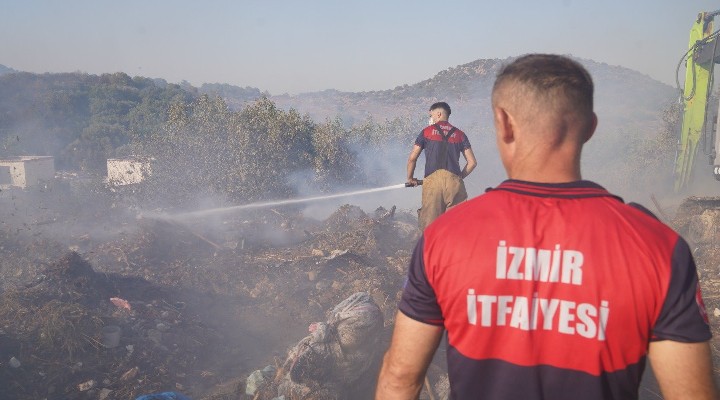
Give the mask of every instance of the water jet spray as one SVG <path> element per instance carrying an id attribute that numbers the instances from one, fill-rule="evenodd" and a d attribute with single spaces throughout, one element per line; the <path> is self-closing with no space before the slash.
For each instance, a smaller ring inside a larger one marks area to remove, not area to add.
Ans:
<path id="1" fill-rule="evenodd" d="M 182 213 L 171 215 L 141 215 L 137 218 L 149 217 L 147 218 L 172 219 L 178 219 L 202 217 L 207 215 L 227 212 L 246 209 L 252 209 L 303 203 L 358 195 L 385 191 L 407 187 L 415 187 L 408 182 L 399 184 L 376 188 L 366 189 L 329 195 L 308 197 L 296 199 L 277 200 L 253 203 L 242 205 L 209 209 L 191 212 Z M 422 180 L 417 180 L 417 186 L 422 184 Z"/>

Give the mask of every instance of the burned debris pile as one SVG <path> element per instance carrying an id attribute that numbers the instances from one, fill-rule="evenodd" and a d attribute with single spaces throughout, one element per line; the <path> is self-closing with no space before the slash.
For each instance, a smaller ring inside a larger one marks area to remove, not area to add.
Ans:
<path id="1" fill-rule="evenodd" d="M 0 263 L 0 399 L 134 399 L 149 393 L 178 392 L 193 400 L 370 399 L 383 350 L 387 347 L 409 259 L 418 234 L 416 212 L 383 206 L 369 212 L 351 204 L 342 205 L 322 221 L 305 217 L 298 209 L 278 207 L 189 218 L 167 212 L 149 213 L 114 205 L 112 201 L 77 202 L 77 208 L 67 210 L 68 202 L 43 202 L 41 215 L 25 211 L 41 206 L 20 194 L 15 197 L 0 194 Z M 696 256 L 709 314 L 720 315 L 718 267 L 720 256 L 714 211 L 700 212 L 689 206 L 679 209 L 672 223 L 688 240 Z M 444 398 L 448 391 L 442 345 L 425 383 L 422 398 Z"/>
<path id="2" fill-rule="evenodd" d="M 150 216 L 128 217 L 127 210 L 108 209 L 105 215 L 94 213 L 94 223 L 75 223 L 70 231 L 61 229 L 69 216 L 59 212 L 57 221 L 38 225 L 28 224 L 23 235 L 14 235 L 9 225 L 0 226 L 0 235 L 11 240 L 2 242 L 0 266 L 3 282 L 0 294 L 0 383 L 4 387 L 0 399 L 133 399 L 147 393 L 175 391 L 193 399 L 271 399 L 277 397 L 315 399 L 350 398 L 346 393 L 362 393 L 373 385 L 380 356 L 388 340 L 405 271 L 418 232 L 413 212 L 381 207 L 371 214 L 351 205 L 343 205 L 322 222 L 304 217 L 299 211 L 278 208 L 192 220 Z M 247 394 L 251 374 L 268 366 L 267 378 L 252 395 Z M 96 227 L 110 224 L 112 234 L 95 235 Z M 10 212 L 13 208 L 1 207 L 0 213 Z"/>

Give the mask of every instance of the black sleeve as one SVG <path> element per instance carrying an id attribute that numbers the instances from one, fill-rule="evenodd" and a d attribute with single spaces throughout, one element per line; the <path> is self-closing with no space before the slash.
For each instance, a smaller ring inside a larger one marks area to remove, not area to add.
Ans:
<path id="1" fill-rule="evenodd" d="M 707 341 L 712 337 L 704 304 L 702 298 L 695 263 L 688 244 L 679 236 L 672 257 L 671 279 L 661 312 L 653 329 L 653 340 L 670 340 L 690 343 Z"/>
<path id="2" fill-rule="evenodd" d="M 425 271 L 424 254 L 424 237 L 421 237 L 415 248 L 410 262 L 407 279 L 403 289 L 403 293 L 399 306 L 399 310 L 408 317 L 421 322 L 429 324 L 442 326 L 444 321 L 441 310 L 437 302 L 436 294 L 428 281 Z"/>

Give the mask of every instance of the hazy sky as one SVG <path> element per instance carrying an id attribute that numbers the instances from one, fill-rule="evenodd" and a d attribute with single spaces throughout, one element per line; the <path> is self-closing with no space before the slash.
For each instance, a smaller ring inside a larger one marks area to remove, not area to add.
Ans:
<path id="1" fill-rule="evenodd" d="M 690 28 L 698 12 L 720 9 L 718 0 L 632 0 L 396 1 L 388 0 L 226 1 L 146 0 L 102 1 L 1 0 L 0 23 L 0 64 L 19 70 L 34 72 L 84 72 L 95 74 L 117 71 L 175 82 L 186 80 L 197 86 L 207 82 L 257 87 L 275 94 L 335 89 L 346 91 L 383 90 L 428 79 L 444 69 L 484 58 L 504 58 L 531 52 L 547 52 L 568 54 L 633 69 L 675 86 L 675 69 L 688 45 Z"/>

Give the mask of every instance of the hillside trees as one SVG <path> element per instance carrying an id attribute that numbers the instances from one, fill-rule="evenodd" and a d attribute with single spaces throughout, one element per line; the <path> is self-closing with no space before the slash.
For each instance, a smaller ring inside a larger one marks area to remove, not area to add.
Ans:
<path id="1" fill-rule="evenodd" d="M 41 74 L 18 73 L 0 76 L 0 157 L 18 155 L 55 155 L 57 169 L 80 169 L 104 177 L 107 158 L 135 156 L 152 160 L 152 174 L 145 194 L 172 199 L 176 205 L 189 200 L 219 196 L 235 203 L 266 199 L 291 197 L 300 191 L 304 194 L 331 190 L 339 185 L 367 186 L 387 177 L 371 158 L 389 154 L 392 144 L 405 129 L 392 127 L 392 123 L 367 123 L 363 127 L 350 129 L 338 117 L 317 123 L 293 109 L 285 110 L 266 97 L 249 102 L 259 92 L 246 88 L 248 96 L 238 111 L 219 97 L 210 95 L 198 97 L 198 91 L 161 81 L 118 73 L 98 75 L 73 74 Z M 402 143 L 401 157 L 406 157 L 407 143 Z M 205 89 L 229 89 L 215 84 Z"/>
<path id="2" fill-rule="evenodd" d="M 294 192 L 291 186 L 287 184 L 289 175 L 297 171 L 309 168 L 314 157 L 312 138 L 316 126 L 307 116 L 303 117 L 295 110 L 283 111 L 267 98 L 263 98 L 246 106 L 238 114 L 240 124 L 236 132 L 244 158 L 242 163 L 238 166 L 244 186 L 256 188 L 250 192 L 247 187 L 242 189 L 245 198 L 256 199 L 264 192 L 286 197 Z"/>
<path id="3" fill-rule="evenodd" d="M 283 111 L 267 98 L 262 98 L 238 111 L 231 111 L 222 98 L 203 95 L 190 105 L 174 104 L 168 112 L 168 120 L 162 129 L 150 134 L 146 139 L 134 142 L 134 151 L 151 162 L 152 175 L 143 186 L 144 198 L 158 204 L 185 207 L 191 207 L 210 198 L 219 198 L 235 203 L 240 203 L 273 198 L 287 198 L 296 194 L 293 178 L 308 170 L 313 178 L 301 183 L 319 190 L 326 189 L 334 182 L 346 179 L 349 171 L 355 170 L 354 157 L 344 142 L 347 134 L 339 120 L 319 125 L 294 110 Z"/>
<path id="4" fill-rule="evenodd" d="M 103 171 L 106 160 L 127 152 L 126 147 L 133 137 L 143 138 L 151 131 L 159 129 L 166 120 L 166 111 L 174 101 L 190 101 L 190 95 L 178 87 L 172 85 L 161 88 L 157 87 L 152 80 L 145 78 L 131 78 L 123 73 L 100 75 L 99 83 L 91 87 L 88 94 L 90 113 L 88 124 L 81 133 L 66 149 L 70 164 L 90 170 Z"/>
<path id="5" fill-rule="evenodd" d="M 227 163 L 232 162 L 234 147 L 228 144 L 228 133 L 232 131 L 233 123 L 231 114 L 220 99 L 203 96 L 191 105 L 176 103 L 171 106 L 168 112 L 168 120 L 160 130 L 151 133 L 145 138 L 135 137 L 134 152 L 140 156 L 145 156 L 145 161 L 151 163 L 152 173 L 147 182 L 151 197 L 156 198 L 172 198 L 183 201 L 192 195 L 201 196 L 217 192 L 223 181 L 220 168 L 230 167 Z"/>
<path id="6" fill-rule="evenodd" d="M 320 188 L 327 190 L 332 185 L 345 184 L 349 182 L 359 183 L 364 182 L 365 178 L 357 167 L 356 153 L 349 148 L 350 138 L 350 132 L 344 129 L 342 122 L 338 117 L 332 120 L 328 119 L 314 129 L 312 136 L 312 143 L 314 151 L 313 164 L 315 181 Z"/>
<path id="7" fill-rule="evenodd" d="M 98 76 L 79 73 L 65 74 L 46 74 L 11 73 L 0 76 L 0 156 L 31 155 L 55 155 L 57 169 L 84 169 L 104 175 L 105 159 L 124 154 L 132 136 L 142 137 L 149 132 L 160 128 L 165 121 L 168 105 L 178 101 L 191 101 L 195 96 L 176 85 L 160 84 L 150 79 L 137 77 L 131 78 L 123 73 L 105 74 Z"/>

